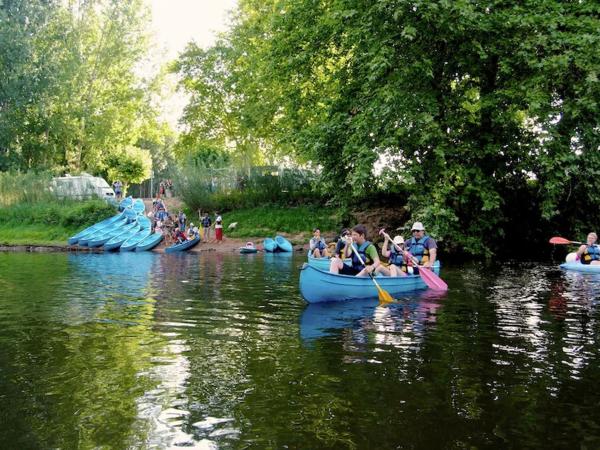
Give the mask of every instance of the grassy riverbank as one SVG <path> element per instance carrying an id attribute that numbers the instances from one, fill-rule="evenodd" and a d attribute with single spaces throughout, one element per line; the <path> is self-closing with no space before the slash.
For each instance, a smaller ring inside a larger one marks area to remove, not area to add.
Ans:
<path id="1" fill-rule="evenodd" d="M 65 245 L 68 237 L 80 230 L 114 214 L 116 209 L 102 200 L 91 200 L 83 202 L 69 201 L 23 202 L 3 208 L 0 217 L 0 244 L 17 245 L 25 244 L 34 245 Z"/>
<path id="2" fill-rule="evenodd" d="M 115 209 L 101 200 L 93 200 L 85 202 L 61 201 L 37 202 L 31 203 L 25 202 L 3 208 L 0 218 L 0 244 L 17 245 L 64 245 L 69 237 L 82 229 L 108 217 L 115 213 Z M 232 238 L 255 238 L 272 237 L 279 233 L 285 233 L 296 243 L 305 242 L 312 234 L 312 229 L 318 227 L 325 233 L 337 232 L 340 228 L 341 216 L 338 210 L 331 208 L 307 206 L 291 207 L 279 207 L 274 206 L 245 209 L 223 214 L 226 227 L 233 222 L 237 222 L 236 228 L 232 230 L 226 229 L 225 236 Z"/>
<path id="3" fill-rule="evenodd" d="M 333 208 L 309 206 L 288 207 L 272 206 L 267 206 L 228 212 L 223 214 L 226 236 L 236 238 L 253 238 L 272 237 L 279 233 L 283 233 L 300 242 L 311 236 L 313 228 L 318 227 L 325 233 L 339 231 L 342 218 L 338 210 Z M 231 230 L 227 229 L 228 225 L 237 221 L 236 229 Z"/>

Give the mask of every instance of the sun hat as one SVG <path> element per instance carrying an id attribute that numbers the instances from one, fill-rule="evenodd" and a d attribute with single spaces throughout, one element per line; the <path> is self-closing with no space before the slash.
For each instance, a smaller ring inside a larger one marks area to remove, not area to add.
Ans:
<path id="1" fill-rule="evenodd" d="M 424 231 L 425 229 L 422 223 L 420 222 L 415 222 L 412 226 L 411 231 Z"/>
<path id="2" fill-rule="evenodd" d="M 393 240 L 394 244 L 399 245 L 403 245 L 404 243 L 404 238 L 401 236 L 398 235 L 393 238 Z"/>

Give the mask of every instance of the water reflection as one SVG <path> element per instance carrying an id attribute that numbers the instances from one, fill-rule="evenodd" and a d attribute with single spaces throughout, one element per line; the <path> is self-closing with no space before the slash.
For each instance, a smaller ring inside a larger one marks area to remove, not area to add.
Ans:
<path id="1" fill-rule="evenodd" d="M 515 269 L 508 268 L 502 272 L 498 283 L 492 287 L 490 301 L 495 305 L 498 332 L 502 340 L 494 345 L 496 352 L 495 363 L 502 366 L 509 365 L 516 355 L 531 360 L 534 374 L 553 374 L 556 381 L 562 365 L 567 366 L 569 375 L 573 379 L 579 379 L 584 368 L 597 357 L 596 342 L 597 312 L 595 307 L 600 297 L 600 276 L 570 272 L 563 272 L 550 268 L 546 268 L 547 276 L 539 276 L 540 266 Z M 548 388 L 555 393 L 558 386 L 554 383 Z"/>
<path id="2" fill-rule="evenodd" d="M 342 330 L 349 339 L 347 346 L 351 341 L 358 345 L 364 345 L 368 343 L 376 344 L 376 349 L 383 350 L 389 346 L 401 349 L 416 350 L 425 337 L 426 329 L 435 323 L 438 309 L 441 305 L 447 293 L 436 293 L 432 291 L 425 291 L 411 295 L 406 295 L 397 302 L 386 306 L 380 306 L 376 299 L 341 302 L 318 303 L 308 305 L 300 317 L 300 334 L 302 339 L 309 343 L 315 339 L 336 335 Z"/>
<path id="3" fill-rule="evenodd" d="M 600 375 L 598 290 L 600 279 L 565 273 L 549 265 L 514 263 L 490 268 L 477 265 L 443 269 L 451 289 L 444 298 L 428 290 L 400 298 L 398 303 L 382 309 L 375 300 L 306 306 L 298 292 L 298 270 L 306 255 L 151 254 L 141 255 L 0 255 L 0 415 L 3 421 L 0 448 L 400 448 L 577 448 L 582 441 L 592 449 L 600 446 L 600 397 L 596 388 Z"/>

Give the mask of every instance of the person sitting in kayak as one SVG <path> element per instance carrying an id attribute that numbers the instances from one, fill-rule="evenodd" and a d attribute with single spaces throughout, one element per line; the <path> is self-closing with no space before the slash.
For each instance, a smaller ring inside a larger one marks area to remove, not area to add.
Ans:
<path id="1" fill-rule="evenodd" d="M 381 273 L 385 276 L 397 277 L 402 276 L 406 276 L 406 269 L 404 252 L 404 238 L 401 236 L 395 236 L 391 242 L 388 235 L 384 234 L 385 238 L 382 250 L 382 255 L 388 259 L 389 264 L 388 268 L 381 265 L 377 268 L 377 273 Z M 390 247 L 388 251 L 388 246 Z"/>
<path id="2" fill-rule="evenodd" d="M 309 243 L 309 250 L 311 253 L 313 258 L 317 258 L 326 257 L 326 253 L 327 245 L 325 241 L 321 236 L 318 228 L 313 229 L 313 236 Z"/>
<path id="3" fill-rule="evenodd" d="M 178 244 L 185 242 L 187 239 L 187 237 L 183 231 L 178 227 L 174 229 L 174 241 Z"/>
<path id="4" fill-rule="evenodd" d="M 376 270 L 379 266 L 380 262 L 376 247 L 371 242 L 366 239 L 366 228 L 362 225 L 357 225 L 352 229 L 351 236 L 344 239 L 345 247 L 344 245 L 343 256 L 351 258 L 351 266 L 344 264 L 343 260 L 336 256 L 332 261 L 330 265 L 330 272 L 336 274 L 353 275 L 363 277 Z M 356 254 L 360 254 L 360 259 Z"/>
<path id="5" fill-rule="evenodd" d="M 412 238 L 405 241 L 405 249 L 415 258 L 419 265 L 429 268 L 435 263 L 437 251 L 437 244 L 435 240 L 429 236 L 425 236 L 425 228 L 421 222 L 415 222 L 411 228 Z M 406 260 L 405 265 L 409 265 L 410 261 Z M 414 273 L 418 274 L 418 270 L 416 267 Z"/>
<path id="6" fill-rule="evenodd" d="M 587 244 L 581 245 L 577 252 L 577 255 L 580 260 L 582 264 L 591 265 L 600 265 L 600 246 L 596 245 L 597 237 L 597 233 L 592 232 L 587 235 Z"/>
<path id="7" fill-rule="evenodd" d="M 334 256 L 338 257 L 339 258 L 344 259 L 344 250 L 346 243 L 345 244 L 345 239 L 350 237 L 350 230 L 344 227 L 341 231 L 335 247 Z"/>

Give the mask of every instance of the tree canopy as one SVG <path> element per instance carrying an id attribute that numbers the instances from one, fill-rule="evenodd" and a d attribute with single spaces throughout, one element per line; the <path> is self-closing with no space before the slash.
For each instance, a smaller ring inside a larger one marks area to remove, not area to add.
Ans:
<path id="1" fill-rule="evenodd" d="M 174 68 L 182 75 L 181 87 L 192 95 L 182 119 L 188 140 L 253 144 L 263 151 L 287 156 L 322 167 L 330 194 L 345 200 L 364 197 L 380 180 L 385 180 L 384 190 L 400 184 L 409 194 L 408 204 L 413 218 L 425 221 L 434 234 L 445 239 L 448 246 L 475 254 L 488 254 L 501 247 L 503 237 L 528 239 L 541 229 L 589 227 L 600 219 L 597 206 L 600 199 L 593 182 L 600 168 L 600 115 L 598 110 L 600 61 L 600 3 L 589 1 L 459 1 L 381 0 L 370 2 L 305 0 L 240 0 L 232 29 L 207 51 L 190 44 Z M 377 168 L 382 165 L 389 168 L 384 177 Z"/>
<path id="2" fill-rule="evenodd" d="M 125 149 L 141 140 L 152 140 L 149 124 L 158 125 L 158 109 L 151 106 L 152 83 L 141 78 L 138 66 L 147 53 L 148 45 L 148 10 L 143 0 L 94 0 L 82 2 L 70 2 L 34 0 L 2 0 L 0 8 L 0 169 L 75 171 L 83 170 L 107 174 L 111 154 Z"/>

